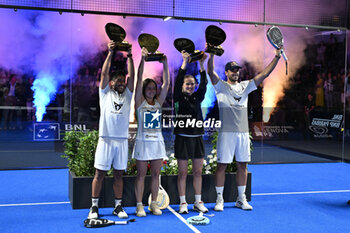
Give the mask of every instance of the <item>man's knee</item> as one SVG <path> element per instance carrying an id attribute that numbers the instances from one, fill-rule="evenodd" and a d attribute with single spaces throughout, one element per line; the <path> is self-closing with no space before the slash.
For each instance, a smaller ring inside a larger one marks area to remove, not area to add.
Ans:
<path id="1" fill-rule="evenodd" d="M 113 173 L 114 179 L 122 179 L 123 173 L 124 175 L 124 170 L 114 170 Z"/>
<path id="2" fill-rule="evenodd" d="M 102 182 L 107 172 L 105 171 L 99 170 L 97 168 L 95 174 L 94 179 L 99 182 Z"/>
<path id="3" fill-rule="evenodd" d="M 219 163 L 217 165 L 217 172 L 224 172 L 226 170 L 227 164 Z"/>
<path id="4" fill-rule="evenodd" d="M 238 170 L 245 171 L 247 168 L 247 162 L 236 162 L 237 171 Z"/>

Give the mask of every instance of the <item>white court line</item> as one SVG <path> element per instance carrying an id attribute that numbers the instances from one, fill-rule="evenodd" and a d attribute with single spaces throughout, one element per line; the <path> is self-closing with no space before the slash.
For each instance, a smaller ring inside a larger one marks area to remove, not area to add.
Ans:
<path id="1" fill-rule="evenodd" d="M 184 223 L 192 230 L 196 233 L 200 233 L 200 231 L 192 225 L 187 223 L 187 222 L 180 214 L 175 211 L 172 207 L 168 206 L 167 209 L 171 212 Z"/>
<path id="2" fill-rule="evenodd" d="M 60 204 L 67 204 L 71 202 L 45 202 L 43 203 L 28 203 L 12 204 L 0 204 L 0 207 L 15 206 L 23 206 L 38 205 L 45 205 Z"/>
<path id="3" fill-rule="evenodd" d="M 289 192 L 273 193 L 260 193 L 250 194 L 253 196 L 259 196 L 280 195 L 287 195 L 302 194 L 306 194 L 329 193 L 343 193 L 350 192 L 350 190 L 330 190 L 328 191 L 312 191 L 296 192 Z"/>
<path id="4" fill-rule="evenodd" d="M 253 196 L 264 196 L 283 195 L 287 195 L 304 194 L 308 194 L 335 193 L 346 193 L 350 192 L 350 190 L 329 190 L 327 191 L 314 191 L 294 192 L 290 192 L 270 193 L 255 193 L 250 195 Z M 15 206 L 22 206 L 39 205 L 43 205 L 62 204 L 68 204 L 71 202 L 45 202 L 41 203 L 28 203 L 8 204 L 0 204 L 0 207 Z M 200 232 L 190 224 L 187 224 L 186 220 L 174 210 L 169 206 L 167 208 L 182 221 L 192 229 L 192 227 L 198 231 L 195 232 Z"/>

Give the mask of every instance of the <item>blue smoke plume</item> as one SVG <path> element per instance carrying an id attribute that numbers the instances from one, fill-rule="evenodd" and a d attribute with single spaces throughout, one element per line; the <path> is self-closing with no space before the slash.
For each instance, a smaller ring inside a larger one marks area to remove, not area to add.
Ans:
<path id="1" fill-rule="evenodd" d="M 66 14 L 60 15 L 56 12 L 52 12 L 25 10 L 20 10 L 17 12 L 7 9 L 0 9 L 0 20 L 7 23 L 0 24 L 0 31 L 4 32 L 0 40 L 0 53 L 7 55 L 0 58 L 0 66 L 14 73 L 22 74 L 31 73 L 35 78 L 32 88 L 34 92 L 34 106 L 36 110 L 36 121 L 42 121 L 47 107 L 55 98 L 59 88 L 63 84 L 68 80 L 73 79 L 76 71 L 83 61 L 96 54 L 103 39 L 93 26 L 91 27 L 93 21 L 96 17 L 87 16 L 83 17 L 77 14 Z"/>
<path id="2" fill-rule="evenodd" d="M 55 97 L 57 90 L 58 86 L 57 82 L 53 76 L 48 74 L 41 73 L 37 75 L 37 76 L 33 83 L 32 89 L 34 92 L 34 100 L 33 102 L 36 109 L 35 116 L 36 114 L 36 119 L 38 122 L 42 121 L 43 117 L 46 112 L 46 107 L 51 101 Z"/>
<path id="3" fill-rule="evenodd" d="M 215 90 L 207 74 L 208 83 L 207 86 L 207 90 L 205 96 L 205 97 L 201 104 L 202 112 L 203 119 L 206 119 L 206 117 L 210 110 L 214 107 L 216 99 L 216 97 Z M 195 77 L 199 83 L 200 80 L 200 74 L 199 74 Z"/>

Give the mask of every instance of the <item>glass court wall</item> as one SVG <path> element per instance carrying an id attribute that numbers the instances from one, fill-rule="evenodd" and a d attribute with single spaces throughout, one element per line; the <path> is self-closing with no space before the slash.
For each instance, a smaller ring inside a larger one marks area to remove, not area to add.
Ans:
<path id="1" fill-rule="evenodd" d="M 126 29 L 126 38 L 133 46 L 133 56 L 136 72 L 142 51 L 136 40 L 141 33 L 149 33 L 157 36 L 160 42 L 159 51 L 167 54 L 172 82 L 166 103 L 163 107 L 164 119 L 173 114 L 172 85 L 182 61 L 181 55 L 173 46 L 174 39 L 183 37 L 191 39 L 198 50 L 203 50 L 205 45 L 205 28 L 210 25 L 216 25 L 226 32 L 227 37 L 222 45 L 225 51 L 223 55 L 215 58 L 215 70 L 221 78 L 225 80 L 224 67 L 228 61 L 237 61 L 242 67 L 239 78 L 243 81 L 254 78 L 274 58 L 274 50 L 266 38 L 266 31 L 273 24 L 279 25 L 284 35 L 285 51 L 288 57 L 288 75 L 283 58 L 261 87 L 249 95 L 248 113 L 249 125 L 252 138 L 252 163 L 281 163 L 347 161 L 349 157 L 349 97 L 347 64 L 348 38 L 346 30 L 346 1 L 340 1 L 336 7 L 324 1 L 297 1 L 281 4 L 276 1 L 248 1 L 240 2 L 200 1 L 146 1 L 120 2 L 116 4 L 104 0 L 94 4 L 83 1 L 48 1 L 37 1 L 33 6 L 31 1 L 17 1 L 18 6 L 10 5 L 9 1 L 0 1 L 0 29 L 4 32 L 0 42 L 0 123 L 0 169 L 65 167 L 67 163 L 61 156 L 63 152 L 63 137 L 66 131 L 98 129 L 99 109 L 98 88 L 101 68 L 106 55 L 108 38 L 104 30 L 105 23 L 112 22 Z M 219 115 L 214 89 L 209 81 L 205 99 L 202 104 L 206 119 L 218 119 Z M 150 62 L 145 65 L 144 78 L 154 78 L 161 86 L 161 64 Z M 163 131 L 168 154 L 173 153 L 173 130 L 165 120 Z M 126 54 L 119 52 L 114 58 L 114 65 L 119 70 L 126 70 Z M 207 156 L 212 149 L 211 139 L 212 129 L 207 129 L 205 137 Z M 130 136 L 130 147 L 132 148 L 136 123 L 131 115 Z M 193 63 L 187 68 L 189 73 L 199 78 L 198 65 Z M 172 20 L 162 21 L 164 16 L 173 16 Z"/>

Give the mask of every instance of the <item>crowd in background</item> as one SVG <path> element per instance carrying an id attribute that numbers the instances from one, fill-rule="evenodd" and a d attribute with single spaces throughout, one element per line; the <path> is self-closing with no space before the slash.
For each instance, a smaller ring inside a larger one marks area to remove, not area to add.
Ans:
<path id="1" fill-rule="evenodd" d="M 344 104 L 350 112 L 350 85 L 349 74 L 345 75 L 345 42 L 330 34 L 325 41 L 310 43 L 305 50 L 306 63 L 293 75 L 284 91 L 285 95 L 278 103 L 278 105 L 271 118 L 272 122 L 279 122 L 297 127 L 304 127 L 309 115 L 316 111 L 327 111 L 337 113 L 342 113 Z M 101 68 L 107 52 L 102 50 L 96 57 L 84 63 L 78 70 L 72 81 L 66 81 L 59 89 L 54 100 L 49 105 L 43 120 L 85 122 L 96 122 L 97 127 L 99 112 L 99 103 L 98 90 Z M 20 74 L 0 67 L 0 130 L 9 130 L 22 129 L 26 126 L 26 122 L 35 122 L 35 110 L 33 106 L 33 94 L 32 87 L 35 76 L 31 74 Z M 249 95 L 249 118 L 253 121 L 262 121 L 262 87 L 258 87 L 258 90 Z M 127 71 L 125 53 L 116 53 L 112 69 Z M 253 78 L 256 72 L 250 64 L 246 62 L 241 66 L 240 79 L 245 80 Z M 166 102 L 167 107 L 172 105 L 171 96 L 173 94 L 169 91 L 169 97 Z M 195 66 L 192 70 L 197 70 Z"/>
<path id="2" fill-rule="evenodd" d="M 318 43 L 308 45 L 305 50 L 306 62 L 290 80 L 288 86 L 284 91 L 285 95 L 278 103 L 278 107 L 275 113 L 273 121 L 284 122 L 299 129 L 305 128 L 309 122 L 311 117 L 320 113 L 324 113 L 343 114 L 344 106 L 347 114 L 350 114 L 350 87 L 349 72 L 345 72 L 345 41 L 338 41 L 334 35 L 330 34 L 326 41 L 321 41 Z"/>

